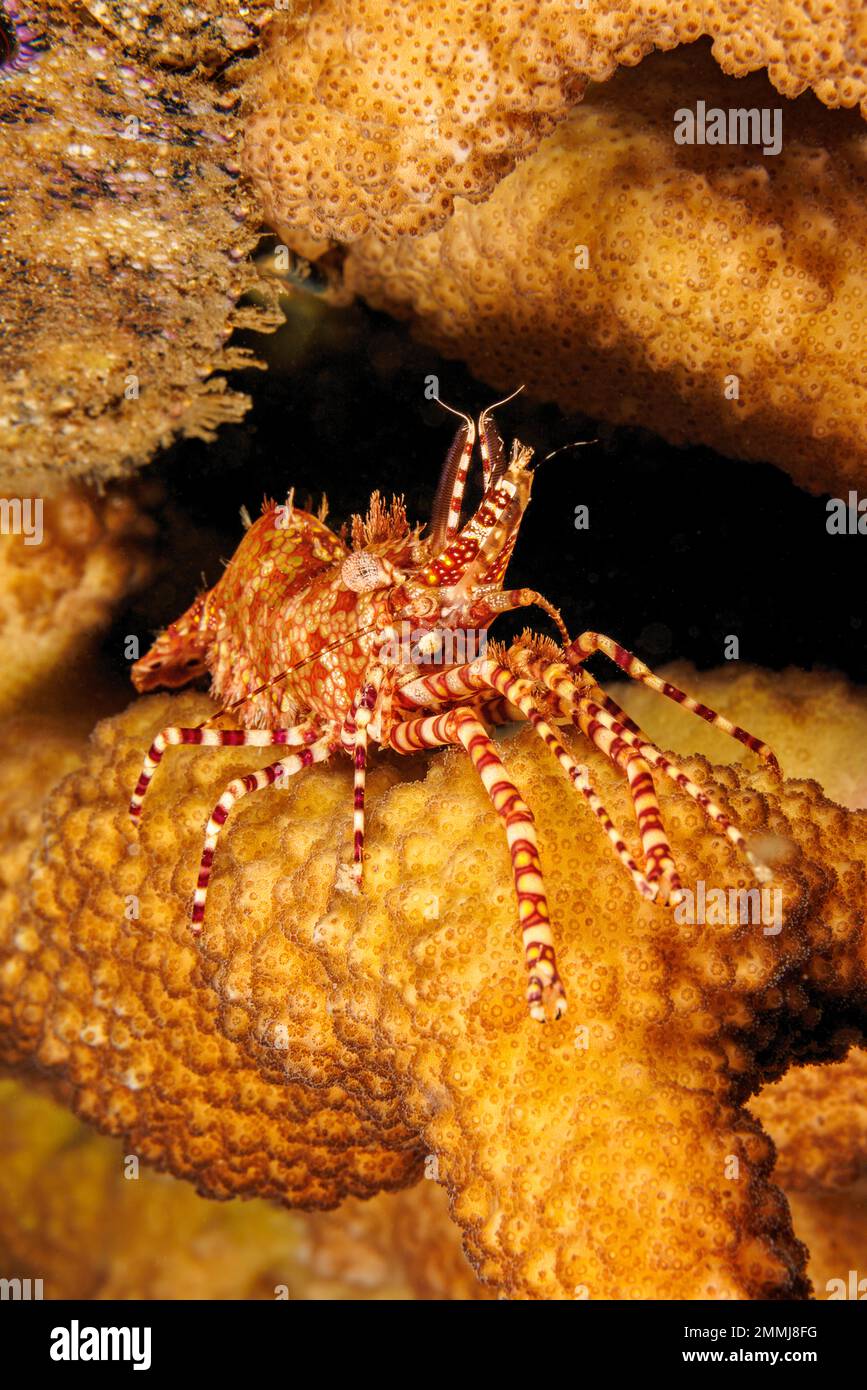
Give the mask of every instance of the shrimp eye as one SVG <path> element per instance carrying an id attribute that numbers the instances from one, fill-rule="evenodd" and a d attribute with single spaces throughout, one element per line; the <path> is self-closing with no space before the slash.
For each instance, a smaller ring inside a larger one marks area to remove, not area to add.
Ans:
<path id="1" fill-rule="evenodd" d="M 391 582 L 381 561 L 374 556 L 359 551 L 349 555 L 343 563 L 341 571 L 341 578 L 346 587 L 357 593 L 367 593 L 386 586 Z"/>

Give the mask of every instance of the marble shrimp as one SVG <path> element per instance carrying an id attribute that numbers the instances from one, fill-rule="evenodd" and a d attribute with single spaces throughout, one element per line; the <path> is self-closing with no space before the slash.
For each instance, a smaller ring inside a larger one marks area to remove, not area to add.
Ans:
<path id="1" fill-rule="evenodd" d="M 558 610 L 535 590 L 503 586 L 533 483 L 533 451 L 516 440 L 507 455 L 490 407 L 476 421 L 456 410 L 461 423 L 446 457 L 427 528 L 409 526 L 403 501 L 373 494 L 366 517 L 355 516 L 339 536 L 325 524 L 325 505 L 316 516 L 287 502 L 268 502 L 244 536 L 220 580 L 159 636 L 131 673 L 138 691 L 178 687 L 207 673 L 220 708 L 197 728 L 166 727 L 153 740 L 131 800 L 130 815 L 138 823 L 149 783 L 169 746 L 279 748 L 276 760 L 227 784 L 208 820 L 192 906 L 191 930 L 201 934 L 217 844 L 231 812 L 241 799 L 341 753 L 352 758 L 354 777 L 352 860 L 337 866 L 337 887 L 356 892 L 363 889 L 366 774 L 371 743 L 404 754 L 454 745 L 466 750 L 504 830 L 509 850 L 527 973 L 527 1003 L 534 1020 L 557 1020 L 565 1011 L 566 995 L 557 960 L 533 815 L 501 759 L 491 732 L 508 721 L 526 720 L 587 805 L 641 897 L 674 906 L 683 892 L 655 793 L 654 774 L 670 777 L 746 858 L 757 878 L 767 882 L 771 872 L 753 855 L 742 833 L 712 798 L 654 745 L 582 667 L 598 651 L 625 672 L 743 743 L 778 774 L 777 760 L 766 744 L 660 678 L 611 638 L 591 631 L 571 640 Z M 558 726 L 567 719 L 623 772 L 628 784 L 641 847 L 639 866 L 592 785 L 587 767 L 568 752 Z M 558 630 L 560 643 L 527 633 L 508 649 L 484 639 L 497 616 L 532 606 L 544 611 Z M 478 438 L 484 494 L 476 510 L 464 521 L 464 492 Z M 236 727 L 216 727 L 227 716 Z"/>

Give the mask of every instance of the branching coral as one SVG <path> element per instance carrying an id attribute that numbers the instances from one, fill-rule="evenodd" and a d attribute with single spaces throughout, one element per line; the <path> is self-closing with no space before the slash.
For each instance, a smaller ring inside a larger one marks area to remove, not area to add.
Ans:
<path id="1" fill-rule="evenodd" d="M 3 900 L 2 1053 L 6 1065 L 39 1064 L 79 1111 L 140 1155 L 220 1195 L 256 1192 L 314 1205 L 416 1178 L 424 1155 L 433 1154 L 475 1267 L 501 1292 L 514 1297 L 791 1295 L 803 1291 L 803 1250 L 792 1236 L 785 1201 L 768 1179 L 774 1150 L 741 1103 L 794 1057 L 835 1057 L 862 1022 L 865 818 L 825 802 L 814 783 L 773 784 L 764 774 L 686 764 L 704 782 L 716 780 L 740 823 L 792 851 L 777 872 L 786 913 L 782 932 L 766 936 L 759 924 L 687 926 L 655 906 L 638 903 L 590 814 L 568 800 L 561 772 L 529 732 L 503 744 L 504 756 L 535 812 L 571 1001 L 570 1021 L 546 1030 L 525 1018 L 506 848 L 470 768 L 456 753 L 436 758 L 423 780 L 401 782 L 414 768 L 379 763 L 370 788 L 369 880 L 362 900 L 334 892 L 335 862 L 347 833 L 351 769 L 332 765 L 246 806 L 227 830 L 210 896 L 208 926 L 198 955 L 184 927 L 203 823 L 227 777 L 256 764 L 248 750 L 177 751 L 161 766 L 136 856 L 124 806 L 144 745 L 167 720 L 195 723 L 211 706 L 199 696 L 145 700 L 100 727 L 86 764 L 54 793 L 28 888 Z M 693 806 L 660 788 L 663 812 L 689 882 L 748 887 L 726 841 L 710 834 Z M 592 774 L 613 814 L 626 824 L 626 796 L 604 760 L 589 757 Z"/>
<path id="2" fill-rule="evenodd" d="M 811 87 L 828 106 L 867 106 L 867 24 L 856 0 L 836 0 L 822 6 L 773 0 L 759 8 L 731 0 L 663 6 L 651 0 L 514 0 L 506 6 L 475 0 L 292 0 L 269 28 L 266 58 L 250 91 L 246 160 L 270 221 L 297 226 L 313 236 L 350 240 L 372 229 L 385 236 L 431 230 L 443 222 L 458 196 L 480 201 L 578 102 L 588 81 L 605 82 L 620 63 L 632 67 L 654 48 L 670 49 L 709 34 L 722 71 L 740 77 L 766 66 L 776 90 L 791 98 Z"/>
<path id="3" fill-rule="evenodd" d="M 141 586 L 154 570 L 153 540 L 157 528 L 147 509 L 145 488 L 137 494 L 112 489 L 100 497 L 75 484 L 46 499 L 15 499 L 20 510 L 10 511 L 10 528 L 0 536 L 0 713 L 7 714 L 38 698 L 43 706 L 71 706 L 70 687 L 80 683 L 71 676 L 73 662 L 85 660 L 94 635 L 106 626 L 116 604 Z"/>
<path id="4" fill-rule="evenodd" d="M 257 238 L 257 218 L 238 191 L 233 155 L 235 128 L 218 89 L 185 72 L 164 71 L 153 65 L 172 19 L 181 21 L 181 50 L 192 64 L 199 54 L 186 32 L 195 11 L 173 6 L 164 13 L 161 30 L 144 41 L 139 7 L 93 4 L 91 17 L 66 0 L 48 0 L 40 19 L 44 46 L 33 62 L 0 86 L 0 238 L 3 250 L 2 293 L 7 330 L 0 348 L 0 442 L 2 487 L 43 487 L 60 478 L 114 476 L 140 463 L 179 432 L 209 438 L 218 422 L 243 415 L 248 399 L 226 391 L 225 379 L 213 373 L 249 361 L 249 354 L 224 345 L 234 325 L 274 326 L 275 314 L 232 307 L 256 276 L 243 259 Z M 128 16 L 120 40 L 134 36 L 132 52 L 111 34 L 111 16 L 122 9 Z"/>
<path id="5" fill-rule="evenodd" d="M 844 489 L 862 478 L 867 446 L 867 307 L 862 270 L 867 248 L 864 124 L 852 113 L 826 113 L 811 96 L 784 108 L 782 152 L 767 158 L 751 145 L 675 145 L 673 113 L 703 100 L 711 107 L 769 108 L 780 102 L 762 76 L 728 84 L 705 55 L 684 51 L 655 57 L 590 92 L 582 105 L 478 207 L 460 199 L 442 231 L 391 242 L 369 235 L 350 248 L 344 284 L 375 306 L 409 320 L 418 336 L 447 356 L 461 358 L 481 378 L 506 391 L 523 381 L 537 397 L 617 423 L 647 424 L 673 442 L 705 442 L 730 455 L 776 461 L 812 491 Z"/>

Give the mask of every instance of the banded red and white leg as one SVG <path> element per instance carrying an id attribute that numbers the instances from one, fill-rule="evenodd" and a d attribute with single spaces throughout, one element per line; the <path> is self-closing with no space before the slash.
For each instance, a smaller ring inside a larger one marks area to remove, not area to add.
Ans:
<path id="1" fill-rule="evenodd" d="M 580 709 L 577 725 L 582 733 L 626 775 L 644 853 L 646 880 L 657 887 L 657 899 L 664 904 L 675 905 L 680 899 L 682 887 L 670 845 L 664 827 L 650 766 L 640 749 L 627 741 Z M 534 655 L 531 647 L 524 646 L 519 653 L 521 668 L 554 693 L 565 690 L 570 700 L 577 695 L 589 695 L 604 700 L 603 694 L 587 677 L 587 688 L 578 691 L 572 674 L 562 661 Z M 573 711 L 571 705 L 565 712 L 571 718 Z"/>
<path id="2" fill-rule="evenodd" d="M 568 667 L 575 669 L 597 651 L 602 652 L 632 679 L 644 684 L 695 714 L 724 733 L 741 742 L 763 760 L 772 772 L 781 776 L 778 760 L 768 745 L 715 711 L 659 677 L 635 656 L 611 638 L 589 630 L 577 638 L 566 648 L 565 656 Z"/>
<path id="3" fill-rule="evenodd" d="M 634 722 L 628 719 L 610 697 L 604 696 L 604 703 L 576 688 L 564 665 L 556 664 L 540 664 L 538 674 L 547 686 L 561 698 L 564 712 L 569 714 L 578 728 L 589 737 L 589 728 L 604 730 L 627 745 L 637 750 L 648 763 L 662 771 L 701 807 L 708 820 L 743 853 L 759 881 L 766 882 L 772 877 L 771 870 L 753 854 L 743 833 L 726 814 L 683 770 L 650 742 Z"/>
<path id="4" fill-rule="evenodd" d="M 194 935 L 200 935 L 202 931 L 208 887 L 219 837 L 234 806 L 245 796 L 276 784 L 316 763 L 327 760 L 331 751 L 330 740 L 324 736 L 321 740 L 268 765 L 264 768 L 232 780 L 223 791 L 207 823 L 204 844 L 193 901 L 191 928 Z"/>
<path id="5" fill-rule="evenodd" d="M 374 719 L 387 672 L 383 665 L 376 663 L 368 668 L 354 698 L 341 730 L 341 741 L 344 748 L 352 756 L 354 771 L 353 852 L 352 870 L 348 880 L 342 874 L 338 874 L 338 885 L 354 891 L 360 890 L 363 878 L 365 820 L 365 795 L 370 725 Z"/>
<path id="6" fill-rule="evenodd" d="M 536 1020 L 557 1019 L 566 1011 L 566 996 L 558 968 L 541 868 L 533 814 L 510 777 L 483 723 L 471 708 L 456 707 L 439 714 L 422 716 L 399 723 L 388 734 L 388 743 L 398 752 L 407 753 L 459 743 L 465 748 L 504 827 L 510 854 L 528 977 L 527 1000 L 531 1016 Z"/>
<path id="7" fill-rule="evenodd" d="M 173 746 L 199 746 L 213 748 L 238 747 L 266 747 L 283 746 L 288 748 L 310 746 L 323 736 L 323 727 L 319 721 L 311 720 L 293 726 L 274 730 L 252 729 L 218 729 L 205 724 L 194 727 L 169 726 L 160 731 L 152 742 L 144 760 L 142 770 L 130 801 L 129 812 L 135 822 L 140 819 L 146 792 L 167 748 Z"/>
<path id="8" fill-rule="evenodd" d="M 575 761 L 537 706 L 531 683 L 497 661 L 484 659 L 431 677 L 423 677 L 401 691 L 402 696 L 423 705 L 435 701 L 443 704 L 493 691 L 520 712 L 556 759 L 587 802 L 641 895 L 653 899 L 657 891 L 651 882 L 642 874 L 593 786 L 586 766 Z"/>

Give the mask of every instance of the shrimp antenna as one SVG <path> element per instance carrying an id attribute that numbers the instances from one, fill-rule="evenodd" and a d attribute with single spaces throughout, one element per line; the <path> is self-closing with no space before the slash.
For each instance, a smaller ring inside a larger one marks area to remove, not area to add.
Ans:
<path id="1" fill-rule="evenodd" d="M 486 407 L 482 412 L 481 419 L 484 420 L 490 413 L 513 400 L 519 394 L 525 389 L 525 384 L 521 384 L 518 388 L 505 398 Z"/>
<path id="2" fill-rule="evenodd" d="M 474 425 L 472 418 L 463 412 L 451 407 L 438 396 L 435 396 L 434 399 L 443 409 L 461 419 L 472 429 Z"/>
<path id="3" fill-rule="evenodd" d="M 546 461 L 557 454 L 571 448 L 583 447 L 594 444 L 599 443 L 599 438 L 589 440 L 575 441 L 560 447 L 544 456 L 542 461 Z"/>

